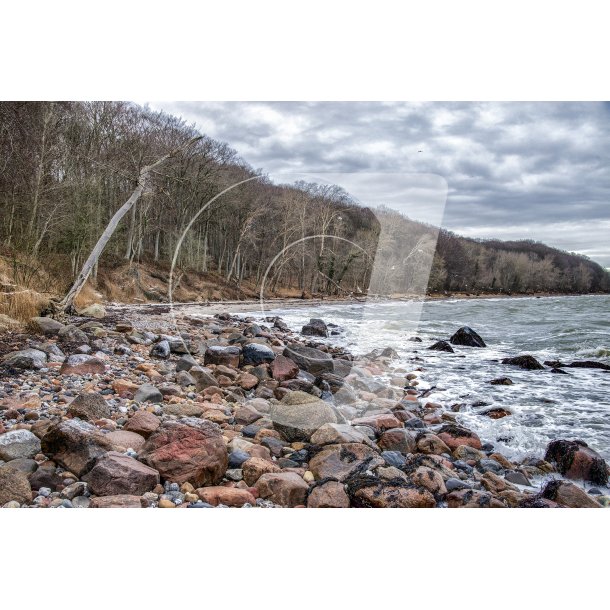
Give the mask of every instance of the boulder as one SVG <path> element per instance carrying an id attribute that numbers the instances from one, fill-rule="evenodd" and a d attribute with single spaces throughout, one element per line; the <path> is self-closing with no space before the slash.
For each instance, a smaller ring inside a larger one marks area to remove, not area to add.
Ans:
<path id="1" fill-rule="evenodd" d="M 134 396 L 134 401 L 141 403 L 144 402 L 160 403 L 163 402 L 163 396 L 159 389 L 151 384 L 145 383 L 139 387 Z"/>
<path id="2" fill-rule="evenodd" d="M 387 451 L 397 451 L 404 454 L 416 452 L 416 434 L 404 428 L 393 428 L 383 432 L 378 442 L 380 449 Z"/>
<path id="3" fill-rule="evenodd" d="M 49 336 L 58 334 L 60 330 L 64 329 L 64 324 L 63 324 L 52 318 L 48 317 L 34 317 L 30 319 L 30 324 L 32 328 L 36 331 Z"/>
<path id="4" fill-rule="evenodd" d="M 513 385 L 513 381 L 510 378 L 506 377 L 501 377 L 491 380 L 490 383 L 492 385 Z"/>
<path id="5" fill-rule="evenodd" d="M 8 465 L 0 466 L 0 507 L 9 502 L 17 502 L 20 504 L 29 504 L 32 499 L 32 492 L 28 478 L 25 473 L 12 468 Z"/>
<path id="6" fill-rule="evenodd" d="M 307 324 L 302 327 L 301 334 L 305 335 L 312 336 L 328 337 L 328 329 L 325 323 L 322 319 L 315 318 L 311 318 Z"/>
<path id="7" fill-rule="evenodd" d="M 2 357 L 1 364 L 6 367 L 10 367 L 18 369 L 39 369 L 44 367 L 47 361 L 47 354 L 40 350 L 30 348 L 28 349 L 11 352 Z"/>
<path id="8" fill-rule="evenodd" d="M 356 491 L 351 495 L 352 505 L 356 507 L 365 508 L 433 508 L 437 505 L 434 496 L 426 489 L 410 487 L 406 485 L 390 484 L 383 482 L 362 487 Z"/>
<path id="9" fill-rule="evenodd" d="M 52 427 L 41 439 L 41 451 L 71 472 L 80 477 L 92 468 L 96 460 L 107 452 L 113 449 L 112 445 L 96 427 L 89 423 L 78 419 L 73 419 L 60 422 Z"/>
<path id="10" fill-rule="evenodd" d="M 438 341 L 432 345 L 428 348 L 429 350 L 440 351 L 451 353 L 454 353 L 454 351 L 450 344 L 446 341 L 440 340 L 442 341 Z"/>
<path id="11" fill-rule="evenodd" d="M 215 506 L 221 504 L 232 507 L 240 507 L 247 503 L 253 505 L 257 501 L 249 490 L 222 486 L 212 486 L 197 489 L 196 493 L 202 501 Z"/>
<path id="12" fill-rule="evenodd" d="M 417 436 L 417 450 L 422 453 L 427 454 L 440 455 L 445 453 L 450 454 L 451 450 L 444 441 L 436 435 L 429 433 L 424 433 Z"/>
<path id="13" fill-rule="evenodd" d="M 481 441 L 476 433 L 456 425 L 450 424 L 444 426 L 438 431 L 437 435 L 452 451 L 461 445 L 467 445 L 480 450 L 482 447 Z"/>
<path id="14" fill-rule="evenodd" d="M 241 464 L 243 480 L 250 486 L 254 486 L 257 481 L 263 474 L 280 472 L 280 468 L 272 461 L 259 457 L 252 457 L 247 459 Z"/>
<path id="15" fill-rule="evenodd" d="M 189 372 L 192 367 L 198 366 L 198 362 L 190 355 L 186 355 L 182 356 L 176 364 L 176 372 L 185 371 Z"/>
<path id="16" fill-rule="evenodd" d="M 99 303 L 93 303 L 83 308 L 78 310 L 79 315 L 88 317 L 92 317 L 98 319 L 103 319 L 106 315 L 106 311 L 103 305 Z"/>
<path id="17" fill-rule="evenodd" d="M 189 374 L 195 381 L 196 389 L 199 393 L 209 387 L 213 387 L 218 385 L 218 381 L 213 375 L 211 370 L 207 368 L 198 366 L 194 366 L 189 370 Z"/>
<path id="18" fill-rule="evenodd" d="M 279 355 L 272 361 L 270 369 L 272 378 L 281 382 L 291 379 L 296 378 L 299 372 L 299 367 L 292 359 L 283 355 Z"/>
<path id="19" fill-rule="evenodd" d="M 314 375 L 319 375 L 324 372 L 333 372 L 334 367 L 332 358 L 329 354 L 318 349 L 304 346 L 300 344 L 292 344 L 285 347 L 283 355 L 295 362 L 300 368 Z"/>
<path id="20" fill-rule="evenodd" d="M 15 429 L 0 435 L 0 460 L 8 462 L 12 460 L 33 458 L 36 454 L 40 453 L 41 447 L 41 443 L 37 436 L 28 430 L 24 429 Z"/>
<path id="21" fill-rule="evenodd" d="M 603 370 L 610 371 L 610 366 L 609 364 L 593 361 L 576 361 L 566 365 L 565 366 L 572 368 L 582 368 L 599 369 Z"/>
<path id="22" fill-rule="evenodd" d="M 369 469 L 384 465 L 384 460 L 380 457 L 379 453 L 370 447 L 360 443 L 348 443 L 343 444 L 326 446 L 325 449 L 316 454 L 309 462 L 309 469 L 313 474 L 315 479 L 319 480 L 330 477 L 343 481 L 357 469 L 367 462 Z"/>
<path id="23" fill-rule="evenodd" d="M 249 343 L 243 347 L 242 356 L 244 365 L 258 365 L 271 362 L 275 359 L 276 355 L 274 351 L 268 346 L 257 343 Z"/>
<path id="24" fill-rule="evenodd" d="M 576 485 L 568 481 L 555 479 L 548 482 L 540 495 L 542 498 L 553 501 L 562 506 L 573 508 L 601 508 L 601 504 L 582 489 Z"/>
<path id="25" fill-rule="evenodd" d="M 315 445 L 343 444 L 348 443 L 358 443 L 371 444 L 371 441 L 361 432 L 357 430 L 352 426 L 348 424 L 328 423 L 320 427 L 311 437 L 311 443 Z"/>
<path id="26" fill-rule="evenodd" d="M 591 482 L 596 485 L 605 486 L 608 482 L 609 471 L 608 466 L 603 458 L 583 441 L 556 440 L 551 442 L 547 447 L 544 459 L 555 465 L 560 473 L 570 479 L 580 479 Z"/>
<path id="27" fill-rule="evenodd" d="M 70 324 L 59 330 L 58 335 L 60 342 L 66 344 L 83 345 L 83 344 L 87 345 L 89 343 L 89 339 L 86 333 L 82 330 L 74 325 Z"/>
<path id="28" fill-rule="evenodd" d="M 458 489 L 449 493 L 446 497 L 446 501 L 449 508 L 506 508 L 505 503 L 494 497 L 488 492 L 469 489 Z"/>
<path id="29" fill-rule="evenodd" d="M 411 476 L 411 481 L 419 487 L 427 489 L 430 492 L 435 496 L 443 496 L 448 492 L 442 476 L 438 471 L 432 468 L 424 466 L 420 466 L 415 470 Z"/>
<path id="30" fill-rule="evenodd" d="M 181 483 L 189 482 L 197 487 L 217 483 L 221 480 L 227 468 L 228 460 L 226 447 L 219 426 L 206 420 L 187 419 L 180 422 L 165 422 L 149 437 L 140 454 L 140 458 L 150 466 L 158 471 L 165 480 Z"/>
<path id="31" fill-rule="evenodd" d="M 327 403 L 309 394 L 299 391 L 294 391 L 288 393 L 279 403 L 271 406 L 270 417 L 273 422 L 273 426 L 288 442 L 301 441 L 309 441 L 313 433 L 326 423 L 337 423 L 337 417 L 332 407 Z"/>
<path id="32" fill-rule="evenodd" d="M 349 497 L 346 492 L 343 484 L 335 481 L 328 481 L 328 482 L 315 486 L 309 494 L 307 501 L 307 508 L 349 508 L 350 504 Z"/>
<path id="33" fill-rule="evenodd" d="M 158 429 L 161 424 L 160 419 L 153 414 L 142 410 L 136 412 L 127 422 L 124 426 L 123 430 L 136 433 L 146 438 L 147 438 Z"/>
<path id="34" fill-rule="evenodd" d="M 241 350 L 238 346 L 211 346 L 206 349 L 204 356 L 204 365 L 212 364 L 219 365 L 223 365 L 237 368 L 239 365 Z"/>
<path id="35" fill-rule="evenodd" d="M 157 343 L 153 345 L 150 351 L 150 356 L 161 359 L 168 359 L 171 353 L 170 344 L 168 340 L 162 340 Z"/>
<path id="36" fill-rule="evenodd" d="M 103 361 L 96 357 L 84 354 L 74 354 L 67 357 L 60 369 L 60 374 L 67 375 L 105 374 L 105 365 Z"/>
<path id="37" fill-rule="evenodd" d="M 267 473 L 262 475 L 256 483 L 256 488 L 260 497 L 269 500 L 278 505 L 288 507 L 293 507 L 305 504 L 309 486 L 299 475 L 294 472 L 282 472 L 278 473 Z"/>
<path id="38" fill-rule="evenodd" d="M 457 330 L 449 340 L 451 344 L 456 345 L 483 348 L 487 346 L 484 341 L 472 328 L 465 326 Z"/>
<path id="39" fill-rule="evenodd" d="M 146 439 L 138 433 L 132 432 L 123 429 L 113 431 L 106 434 L 105 437 L 113 446 L 116 451 L 123 452 L 127 451 L 128 449 L 132 449 L 133 451 L 138 452 L 144 444 Z"/>
<path id="40" fill-rule="evenodd" d="M 93 422 L 97 420 L 111 417 L 111 409 L 104 397 L 98 393 L 81 393 L 75 398 L 71 402 L 68 407 L 68 414 L 74 417 Z"/>
<path id="41" fill-rule="evenodd" d="M 89 488 L 96 496 L 109 496 L 126 494 L 131 495 L 140 495 L 153 489 L 160 481 L 159 472 L 141 463 L 133 458 L 114 451 L 110 451 L 100 458 L 88 474 L 83 477 L 84 481 L 88 483 Z"/>
<path id="42" fill-rule="evenodd" d="M 531 355 L 521 355 L 516 357 L 506 358 L 502 359 L 502 364 L 506 364 L 520 367 L 520 368 L 528 370 L 543 370 L 544 366 Z"/>

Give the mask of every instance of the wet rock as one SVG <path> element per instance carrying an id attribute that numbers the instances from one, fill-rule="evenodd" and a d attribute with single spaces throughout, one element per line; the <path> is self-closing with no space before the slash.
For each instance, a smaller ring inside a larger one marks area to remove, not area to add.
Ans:
<path id="1" fill-rule="evenodd" d="M 404 428 L 394 428 L 386 431 L 382 434 L 378 442 L 378 445 L 380 449 L 388 451 L 397 451 L 401 453 L 412 453 L 416 451 L 416 434 Z"/>
<path id="2" fill-rule="evenodd" d="M 22 350 L 11 352 L 2 357 L 1 364 L 6 367 L 10 367 L 18 369 L 30 369 L 34 370 L 42 368 L 46 365 L 47 359 L 47 354 L 40 350 L 30 348 Z"/>
<path id="3" fill-rule="evenodd" d="M 352 505 L 357 507 L 366 508 L 432 508 L 436 506 L 436 502 L 433 495 L 428 490 L 411 487 L 394 485 L 385 483 L 379 483 L 375 485 L 371 485 L 358 489 L 352 496 Z"/>
<path id="4" fill-rule="evenodd" d="M 96 427 L 89 423 L 78 419 L 61 421 L 50 429 L 41 440 L 41 449 L 44 454 L 53 458 L 53 460 L 78 476 L 82 476 L 92 468 L 96 460 L 112 448 L 111 444 Z"/>
<path id="5" fill-rule="evenodd" d="M 513 383 L 511 379 L 507 377 L 501 377 L 490 381 L 491 386 L 492 385 L 513 385 Z"/>
<path id="6" fill-rule="evenodd" d="M 400 422 L 394 415 L 388 414 L 380 414 L 376 415 L 372 415 L 353 419 L 351 423 L 354 426 L 366 426 L 371 428 L 378 433 L 382 433 L 387 430 L 400 427 Z"/>
<path id="7" fill-rule="evenodd" d="M 555 368 L 557 367 L 553 368 L 552 368 L 550 372 L 554 374 L 562 374 L 567 375 L 568 373 L 560 368 Z"/>
<path id="8" fill-rule="evenodd" d="M 431 454 L 440 455 L 445 453 L 450 454 L 451 450 L 443 440 L 436 435 L 429 433 L 425 433 L 417 436 L 416 446 L 418 451 L 425 454 Z"/>
<path id="9" fill-rule="evenodd" d="M 267 473 L 262 475 L 256 483 L 256 488 L 260 497 L 271 501 L 282 506 L 291 507 L 305 505 L 307 493 L 309 488 L 307 483 L 297 474 L 293 472 L 282 472 L 280 473 Z"/>
<path id="10" fill-rule="evenodd" d="M 151 384 L 145 383 L 139 387 L 134 396 L 134 401 L 141 403 L 146 402 L 159 403 L 163 402 L 163 396 L 159 389 Z"/>
<path id="11" fill-rule="evenodd" d="M 452 450 L 461 445 L 468 445 L 477 449 L 481 449 L 481 442 L 476 433 L 456 425 L 449 424 L 444 426 L 438 431 L 437 436 Z"/>
<path id="12" fill-rule="evenodd" d="M 419 487 L 425 488 L 426 489 L 436 496 L 443 496 L 448 492 L 442 476 L 439 472 L 431 468 L 423 466 L 420 466 L 415 470 L 411 476 L 412 482 Z"/>
<path id="13" fill-rule="evenodd" d="M 142 508 L 141 497 L 136 495 L 120 494 L 122 495 L 118 495 L 92 498 L 90 502 L 90 508 Z"/>
<path id="14" fill-rule="evenodd" d="M 61 323 L 49 317 L 34 317 L 30 319 L 30 324 L 34 329 L 34 330 L 45 335 L 49 335 L 50 336 L 58 334 L 60 330 L 64 329 L 64 324 Z"/>
<path id="15" fill-rule="evenodd" d="M 493 407 L 495 408 L 488 409 L 480 412 L 480 414 L 494 420 L 499 419 L 512 415 L 511 411 L 507 409 L 499 407 Z"/>
<path id="16" fill-rule="evenodd" d="M 139 434 L 145 438 L 147 438 L 158 429 L 161 423 L 159 418 L 153 414 L 142 410 L 143 411 L 138 411 L 127 421 L 122 430 Z"/>
<path id="17" fill-rule="evenodd" d="M 111 409 L 104 397 L 98 393 L 81 393 L 68 405 L 68 414 L 74 417 L 93 422 L 97 420 L 111 417 Z"/>
<path id="18" fill-rule="evenodd" d="M 325 323 L 322 319 L 312 318 L 307 324 L 302 327 L 301 334 L 305 335 L 312 336 L 328 337 L 328 329 Z"/>
<path id="19" fill-rule="evenodd" d="M 244 462 L 245 462 L 252 457 L 244 451 L 240 450 L 234 450 L 229 454 L 228 459 L 228 469 L 236 469 L 241 468 Z"/>
<path id="20" fill-rule="evenodd" d="M 382 451 L 381 457 L 389 467 L 401 468 L 405 465 L 406 461 L 405 457 L 400 452 L 396 451 Z"/>
<path id="21" fill-rule="evenodd" d="M 470 489 L 471 485 L 459 479 L 451 477 L 445 481 L 445 485 L 448 492 L 459 490 Z"/>
<path id="22" fill-rule="evenodd" d="M 84 354 L 74 354 L 67 357 L 60 369 L 60 374 L 67 375 L 104 374 L 106 369 L 104 362 L 96 357 Z"/>
<path id="23" fill-rule="evenodd" d="M 344 480 L 357 469 L 363 466 L 365 462 L 370 469 L 384 465 L 384 461 L 375 450 L 361 443 L 347 443 L 349 444 L 332 445 L 328 446 L 323 450 L 315 455 L 309 462 L 309 468 L 314 475 L 315 479 L 319 480 L 330 477 L 340 480 Z"/>
<path id="24" fill-rule="evenodd" d="M 588 495 L 585 491 L 571 482 L 557 479 L 548 482 L 541 493 L 541 497 L 553 501 L 562 506 L 573 508 L 601 508 L 600 503 L 592 497 Z"/>
<path id="25" fill-rule="evenodd" d="M 506 508 L 504 502 L 493 497 L 489 492 L 479 491 L 471 489 L 464 489 L 450 492 L 446 497 L 447 504 L 449 508 Z"/>
<path id="26" fill-rule="evenodd" d="M 29 504 L 32 499 L 32 492 L 27 475 L 23 472 L 14 469 L 7 465 L 0 466 L 0 507 L 9 502 L 16 502 L 20 504 Z"/>
<path id="27" fill-rule="evenodd" d="M 0 435 L 0 460 L 7 462 L 23 458 L 27 459 L 32 458 L 41 451 L 41 443 L 37 436 L 28 430 L 24 429 L 15 429 Z"/>
<path id="28" fill-rule="evenodd" d="M 206 420 L 181 420 L 189 423 L 165 422 L 149 437 L 140 454 L 142 460 L 160 473 L 164 479 L 180 483 L 189 482 L 196 486 L 215 484 L 221 480 L 227 468 L 227 453 L 219 426 Z"/>
<path id="29" fill-rule="evenodd" d="M 526 475 L 518 471 L 506 472 L 504 479 L 505 478 L 508 481 L 513 484 L 525 486 L 531 486 L 531 482 L 529 480 Z"/>
<path id="30" fill-rule="evenodd" d="M 341 444 L 344 443 L 361 443 L 370 444 L 370 440 L 361 432 L 357 430 L 352 426 L 348 424 L 327 423 L 320 427 L 311 437 L 311 443 L 315 445 Z"/>
<path id="31" fill-rule="evenodd" d="M 288 442 L 301 441 L 309 441 L 313 433 L 326 423 L 337 423 L 337 418 L 335 412 L 329 404 L 309 394 L 299 391 L 293 391 L 286 395 L 280 403 L 272 405 L 270 411 L 270 416 L 273 422 L 273 426 Z"/>
<path id="32" fill-rule="evenodd" d="M 302 369 L 314 375 L 319 375 L 324 372 L 333 372 L 334 367 L 332 358 L 329 354 L 318 349 L 304 346 L 300 344 L 290 344 L 283 350 L 283 355 L 292 360 Z"/>
<path id="33" fill-rule="evenodd" d="M 296 378 L 299 372 L 299 367 L 293 360 L 283 355 L 279 355 L 272 361 L 270 369 L 272 378 L 280 382 Z"/>
<path id="34" fill-rule="evenodd" d="M 150 356 L 161 359 L 168 359 L 171 353 L 170 344 L 168 340 L 161 340 L 152 347 L 150 351 Z"/>
<path id="35" fill-rule="evenodd" d="M 255 505 L 256 499 L 251 492 L 245 489 L 241 489 L 221 486 L 213 486 L 200 488 L 196 490 L 197 495 L 202 501 L 215 506 L 219 504 L 232 507 L 241 507 L 247 503 Z"/>
<path id="36" fill-rule="evenodd" d="M 239 365 L 241 350 L 238 346 L 210 346 L 205 350 L 204 359 L 204 365 L 212 364 L 221 365 L 237 368 Z"/>
<path id="37" fill-rule="evenodd" d="M 159 472 L 143 464 L 132 458 L 112 450 L 100 458 L 90 472 L 82 478 L 87 482 L 90 489 L 96 496 L 111 496 L 124 494 L 139 495 L 152 490 L 160 481 Z"/>
<path id="38" fill-rule="evenodd" d="M 256 343 L 249 343 L 243 347 L 242 356 L 244 365 L 258 365 L 271 362 L 275 359 L 276 356 L 274 351 L 270 348 L 268 346 Z"/>
<path id="39" fill-rule="evenodd" d="M 459 329 L 449 340 L 451 344 L 464 346 L 484 348 L 486 345 L 482 338 L 474 330 L 467 326 L 464 326 Z"/>
<path id="40" fill-rule="evenodd" d="M 505 358 L 502 360 L 502 364 L 506 364 L 520 367 L 520 368 L 528 370 L 543 370 L 544 366 L 537 361 L 533 356 L 529 355 L 520 355 L 520 356 L 509 358 Z"/>
<path id="41" fill-rule="evenodd" d="M 348 508 L 350 505 L 350 500 L 342 484 L 335 481 L 329 481 L 321 485 L 314 487 L 308 496 L 307 503 L 307 508 Z"/>
<path id="42" fill-rule="evenodd" d="M 549 462 L 555 464 L 560 473 L 570 479 L 582 479 L 601 486 L 607 485 L 609 472 L 608 466 L 602 457 L 583 441 L 556 440 L 548 444 L 544 459 Z"/>
<path id="43" fill-rule="evenodd" d="M 454 458 L 458 460 L 479 462 L 481 460 L 486 458 L 486 454 L 483 452 L 468 445 L 459 445 L 453 450 L 452 454 Z"/>
<path id="44" fill-rule="evenodd" d="M 592 361 L 576 361 L 569 364 L 565 366 L 572 368 L 581 368 L 598 369 L 610 371 L 610 365 L 604 363 Z"/>
<path id="45" fill-rule="evenodd" d="M 429 350 L 440 351 L 451 353 L 454 353 L 454 349 L 451 346 L 447 341 L 444 341 L 440 340 L 442 341 L 438 341 L 428 348 Z"/>
<path id="46" fill-rule="evenodd" d="M 481 478 L 481 485 L 489 492 L 496 496 L 505 491 L 518 491 L 518 489 L 507 480 L 488 470 Z"/>

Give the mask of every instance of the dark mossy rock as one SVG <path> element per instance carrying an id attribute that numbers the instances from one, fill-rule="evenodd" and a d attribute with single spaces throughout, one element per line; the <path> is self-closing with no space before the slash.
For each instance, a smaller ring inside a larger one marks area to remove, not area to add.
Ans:
<path id="1" fill-rule="evenodd" d="M 447 352 L 452 353 L 454 353 L 454 351 L 450 344 L 446 341 L 438 341 L 428 348 L 430 350 Z"/>
<path id="2" fill-rule="evenodd" d="M 548 444 L 544 459 L 549 462 L 555 464 L 560 473 L 570 479 L 582 479 L 591 482 L 596 485 L 605 486 L 609 478 L 608 466 L 603 458 L 583 441 L 579 440 L 567 440 L 559 439 Z"/>
<path id="3" fill-rule="evenodd" d="M 520 356 L 509 358 L 504 358 L 501 363 L 510 365 L 517 366 L 526 370 L 543 370 L 544 366 L 531 355 L 520 355 Z"/>
<path id="4" fill-rule="evenodd" d="M 459 329 L 450 339 L 450 344 L 464 346 L 484 348 L 486 345 L 483 339 L 472 328 L 465 326 Z"/>

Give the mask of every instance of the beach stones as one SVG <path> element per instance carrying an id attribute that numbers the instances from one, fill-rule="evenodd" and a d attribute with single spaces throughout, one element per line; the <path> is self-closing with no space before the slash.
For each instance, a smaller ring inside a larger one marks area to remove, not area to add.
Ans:
<path id="1" fill-rule="evenodd" d="M 416 434 L 404 428 L 394 428 L 384 431 L 378 442 L 379 448 L 386 451 L 397 451 L 401 453 L 412 453 L 416 451 Z"/>
<path id="2" fill-rule="evenodd" d="M 301 505 L 305 505 L 307 493 L 309 488 L 308 484 L 296 472 L 281 472 L 277 473 L 267 473 L 262 475 L 257 481 L 255 486 L 260 497 L 271 501 L 276 504 L 287 507 L 293 507 Z"/>
<path id="3" fill-rule="evenodd" d="M 609 471 L 608 466 L 603 458 L 583 441 L 556 440 L 548 444 L 544 459 L 549 462 L 555 464 L 560 473 L 570 479 L 580 479 L 591 482 L 596 485 L 605 486 L 608 482 Z"/>
<path id="4" fill-rule="evenodd" d="M 230 367 L 237 368 L 239 365 L 241 350 L 238 346 L 210 346 L 205 350 L 204 359 L 204 365 L 212 364 L 219 365 L 224 365 Z"/>
<path id="5" fill-rule="evenodd" d="M 440 340 L 442 341 L 438 341 L 432 345 L 427 349 L 431 350 L 436 351 L 441 351 L 450 353 L 454 353 L 454 350 L 448 342 L 446 341 Z"/>
<path id="6" fill-rule="evenodd" d="M 50 428 L 41 440 L 41 451 L 61 465 L 78 476 L 82 476 L 92 468 L 96 460 L 108 451 L 113 449 L 112 445 L 96 427 L 89 423 L 78 419 L 74 419 L 61 422 Z"/>
<path id="7" fill-rule="evenodd" d="M 40 350 L 30 348 L 11 352 L 2 357 L 1 364 L 6 367 L 10 367 L 18 369 L 32 369 L 34 370 L 43 368 L 47 361 L 47 354 Z"/>
<path id="8" fill-rule="evenodd" d="M 162 340 L 157 343 L 153 345 L 150 351 L 150 356 L 161 359 L 169 359 L 171 351 L 170 344 L 168 340 Z"/>
<path id="9" fill-rule="evenodd" d="M 226 448 L 219 426 L 206 420 L 187 419 L 180 422 L 165 422 L 149 437 L 140 454 L 140 458 L 151 467 L 158 471 L 163 479 L 180 483 L 189 482 L 198 487 L 218 483 L 226 471 L 228 462 Z"/>
<path id="10" fill-rule="evenodd" d="M 315 318 L 311 318 L 307 324 L 302 327 L 301 334 L 309 336 L 313 336 L 328 337 L 328 329 L 326 323 L 321 319 Z"/>
<path id="11" fill-rule="evenodd" d="M 142 508 L 142 503 L 141 496 L 137 495 L 124 494 L 109 496 L 92 498 L 89 505 L 90 508 Z"/>
<path id="12" fill-rule="evenodd" d="M 31 326 L 37 331 L 45 335 L 54 335 L 58 334 L 61 329 L 65 328 L 63 324 L 52 318 L 48 317 L 32 317 L 30 321 Z"/>
<path id="13" fill-rule="evenodd" d="M 452 336 L 449 341 L 451 344 L 456 345 L 474 347 L 482 348 L 486 347 L 484 340 L 472 328 L 465 326 L 459 329 Z"/>
<path id="14" fill-rule="evenodd" d="M 477 434 L 469 430 L 452 424 L 448 424 L 443 426 L 437 433 L 438 438 L 441 440 L 452 450 L 456 449 L 459 445 L 467 445 L 476 449 L 482 449 L 482 444 Z"/>
<path id="15" fill-rule="evenodd" d="M 68 407 L 68 415 L 93 422 L 100 419 L 111 417 L 111 409 L 104 397 L 98 393 L 81 393 L 73 400 Z"/>
<path id="16" fill-rule="evenodd" d="M 97 496 L 110 496 L 123 494 L 140 495 L 153 489 L 160 481 L 159 473 L 155 470 L 130 457 L 112 450 L 100 458 L 88 474 L 82 478 L 87 482 L 91 491 Z"/>
<path id="17" fill-rule="evenodd" d="M 470 489 L 459 489 L 450 492 L 446 497 L 446 501 L 449 508 L 506 508 L 506 504 L 502 501 L 496 498 L 489 492 Z"/>
<path id="18" fill-rule="evenodd" d="M 301 391 L 288 392 L 280 403 L 271 405 L 269 416 L 273 422 L 273 426 L 288 442 L 301 441 L 309 441 L 312 434 L 326 423 L 337 423 L 337 417 L 332 407 L 327 403 L 311 395 Z"/>
<path id="19" fill-rule="evenodd" d="M 354 493 L 350 495 L 353 506 L 364 508 L 432 508 L 436 506 L 436 501 L 432 493 L 426 489 L 420 488 L 387 484 L 381 482 L 375 485 L 368 485 L 359 489 Z"/>
<path id="20" fill-rule="evenodd" d="M 159 403 L 163 402 L 163 396 L 160 390 L 151 384 L 146 383 L 140 386 L 134 395 L 134 401 L 141 403 L 146 402 Z"/>
<path id="21" fill-rule="evenodd" d="M 123 430 L 139 434 L 145 438 L 148 438 L 151 434 L 157 430 L 161 423 L 159 418 L 153 414 L 143 410 L 136 412 L 126 423 L 123 428 Z"/>
<path id="22" fill-rule="evenodd" d="M 299 367 L 293 360 L 283 355 L 278 355 L 272 362 L 270 368 L 272 378 L 281 382 L 291 379 L 296 378 L 299 372 Z"/>
<path id="23" fill-rule="evenodd" d="M 40 439 L 27 429 L 15 429 L 0 435 L 0 459 L 6 462 L 10 462 L 11 460 L 26 459 L 32 458 L 41 451 L 41 446 Z"/>
<path id="24" fill-rule="evenodd" d="M 521 355 L 516 357 L 506 358 L 502 359 L 502 364 L 506 364 L 516 366 L 526 370 L 543 370 L 544 366 L 537 361 L 533 356 L 529 355 Z"/>
<path id="25" fill-rule="evenodd" d="M 320 480 L 329 477 L 339 480 L 345 480 L 350 474 L 363 465 L 365 461 L 370 469 L 375 467 L 384 465 L 384 461 L 377 451 L 361 443 L 345 443 L 347 444 L 331 445 L 327 446 L 310 460 L 309 465 L 309 469 L 313 473 L 316 480 Z"/>
<path id="26" fill-rule="evenodd" d="M 362 433 L 349 424 L 327 423 L 320 427 L 311 437 L 311 443 L 315 445 L 344 444 L 342 443 L 358 443 L 371 444 L 371 441 Z"/>
<path id="27" fill-rule="evenodd" d="M 501 377 L 491 380 L 489 383 L 492 385 L 513 385 L 513 381 L 510 378 L 506 377 Z"/>
<path id="28" fill-rule="evenodd" d="M 104 362 L 96 357 L 85 354 L 74 354 L 67 357 L 60 369 L 60 373 L 64 375 L 76 375 L 99 374 L 103 374 L 106 369 Z"/>
<path id="29" fill-rule="evenodd" d="M 548 482 L 541 493 L 541 497 L 555 502 L 562 506 L 573 508 L 601 508 L 600 503 L 582 489 L 569 481 L 555 479 Z"/>
<path id="30" fill-rule="evenodd" d="M 329 354 L 320 350 L 302 345 L 293 343 L 284 348 L 283 355 L 292 360 L 302 369 L 314 375 L 319 375 L 324 372 L 333 372 L 334 367 L 332 358 Z"/>
<path id="31" fill-rule="evenodd" d="M 249 343 L 242 348 L 243 365 L 258 365 L 272 362 L 276 356 L 275 352 L 268 346 L 257 343 Z"/>
<path id="32" fill-rule="evenodd" d="M 350 505 L 349 497 L 344 489 L 344 485 L 336 481 L 329 481 L 320 485 L 316 485 L 309 494 L 307 500 L 307 508 L 348 508 Z"/>
<path id="33" fill-rule="evenodd" d="M 220 504 L 232 507 L 240 507 L 246 504 L 255 505 L 256 499 L 249 490 L 222 486 L 212 486 L 197 489 L 196 493 L 201 500 L 213 506 Z"/>
<path id="34" fill-rule="evenodd" d="M 263 474 L 280 472 L 281 470 L 275 463 L 267 459 L 260 457 L 248 457 L 241 465 L 243 479 L 248 486 L 253 486 Z"/>
<path id="35" fill-rule="evenodd" d="M 19 504 L 29 504 L 32 499 L 32 491 L 26 474 L 9 466 L 0 466 L 0 507 L 10 502 L 15 502 Z"/>

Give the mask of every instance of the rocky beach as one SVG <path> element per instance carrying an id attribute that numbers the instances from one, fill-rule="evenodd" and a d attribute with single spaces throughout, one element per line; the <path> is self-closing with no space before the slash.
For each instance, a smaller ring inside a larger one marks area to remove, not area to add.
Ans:
<path id="1" fill-rule="evenodd" d="M 148 307 L 109 307 L 102 317 L 32 318 L 27 333 L 11 330 L 0 336 L 0 507 L 91 508 L 330 507 L 416 508 L 601 507 L 609 505 L 607 464 L 599 454 L 578 439 L 558 438 L 539 450 L 545 457 L 510 460 L 488 441 L 458 422 L 452 406 L 428 401 L 428 391 L 418 387 L 426 375 L 426 352 L 484 349 L 485 340 L 469 327 L 462 327 L 445 341 L 423 346 L 409 368 L 399 361 L 393 348 L 380 348 L 364 355 L 355 355 L 331 342 L 343 329 L 315 317 L 302 328 L 290 328 L 278 316 L 268 316 L 260 323 L 253 318 L 215 310 L 196 316 L 186 308 Z M 517 353 L 514 360 L 503 363 L 503 370 L 541 366 L 534 358 Z M 511 414 L 491 409 L 484 417 L 498 419 Z M 499 374 L 492 384 L 503 385 L 508 377 Z"/>

